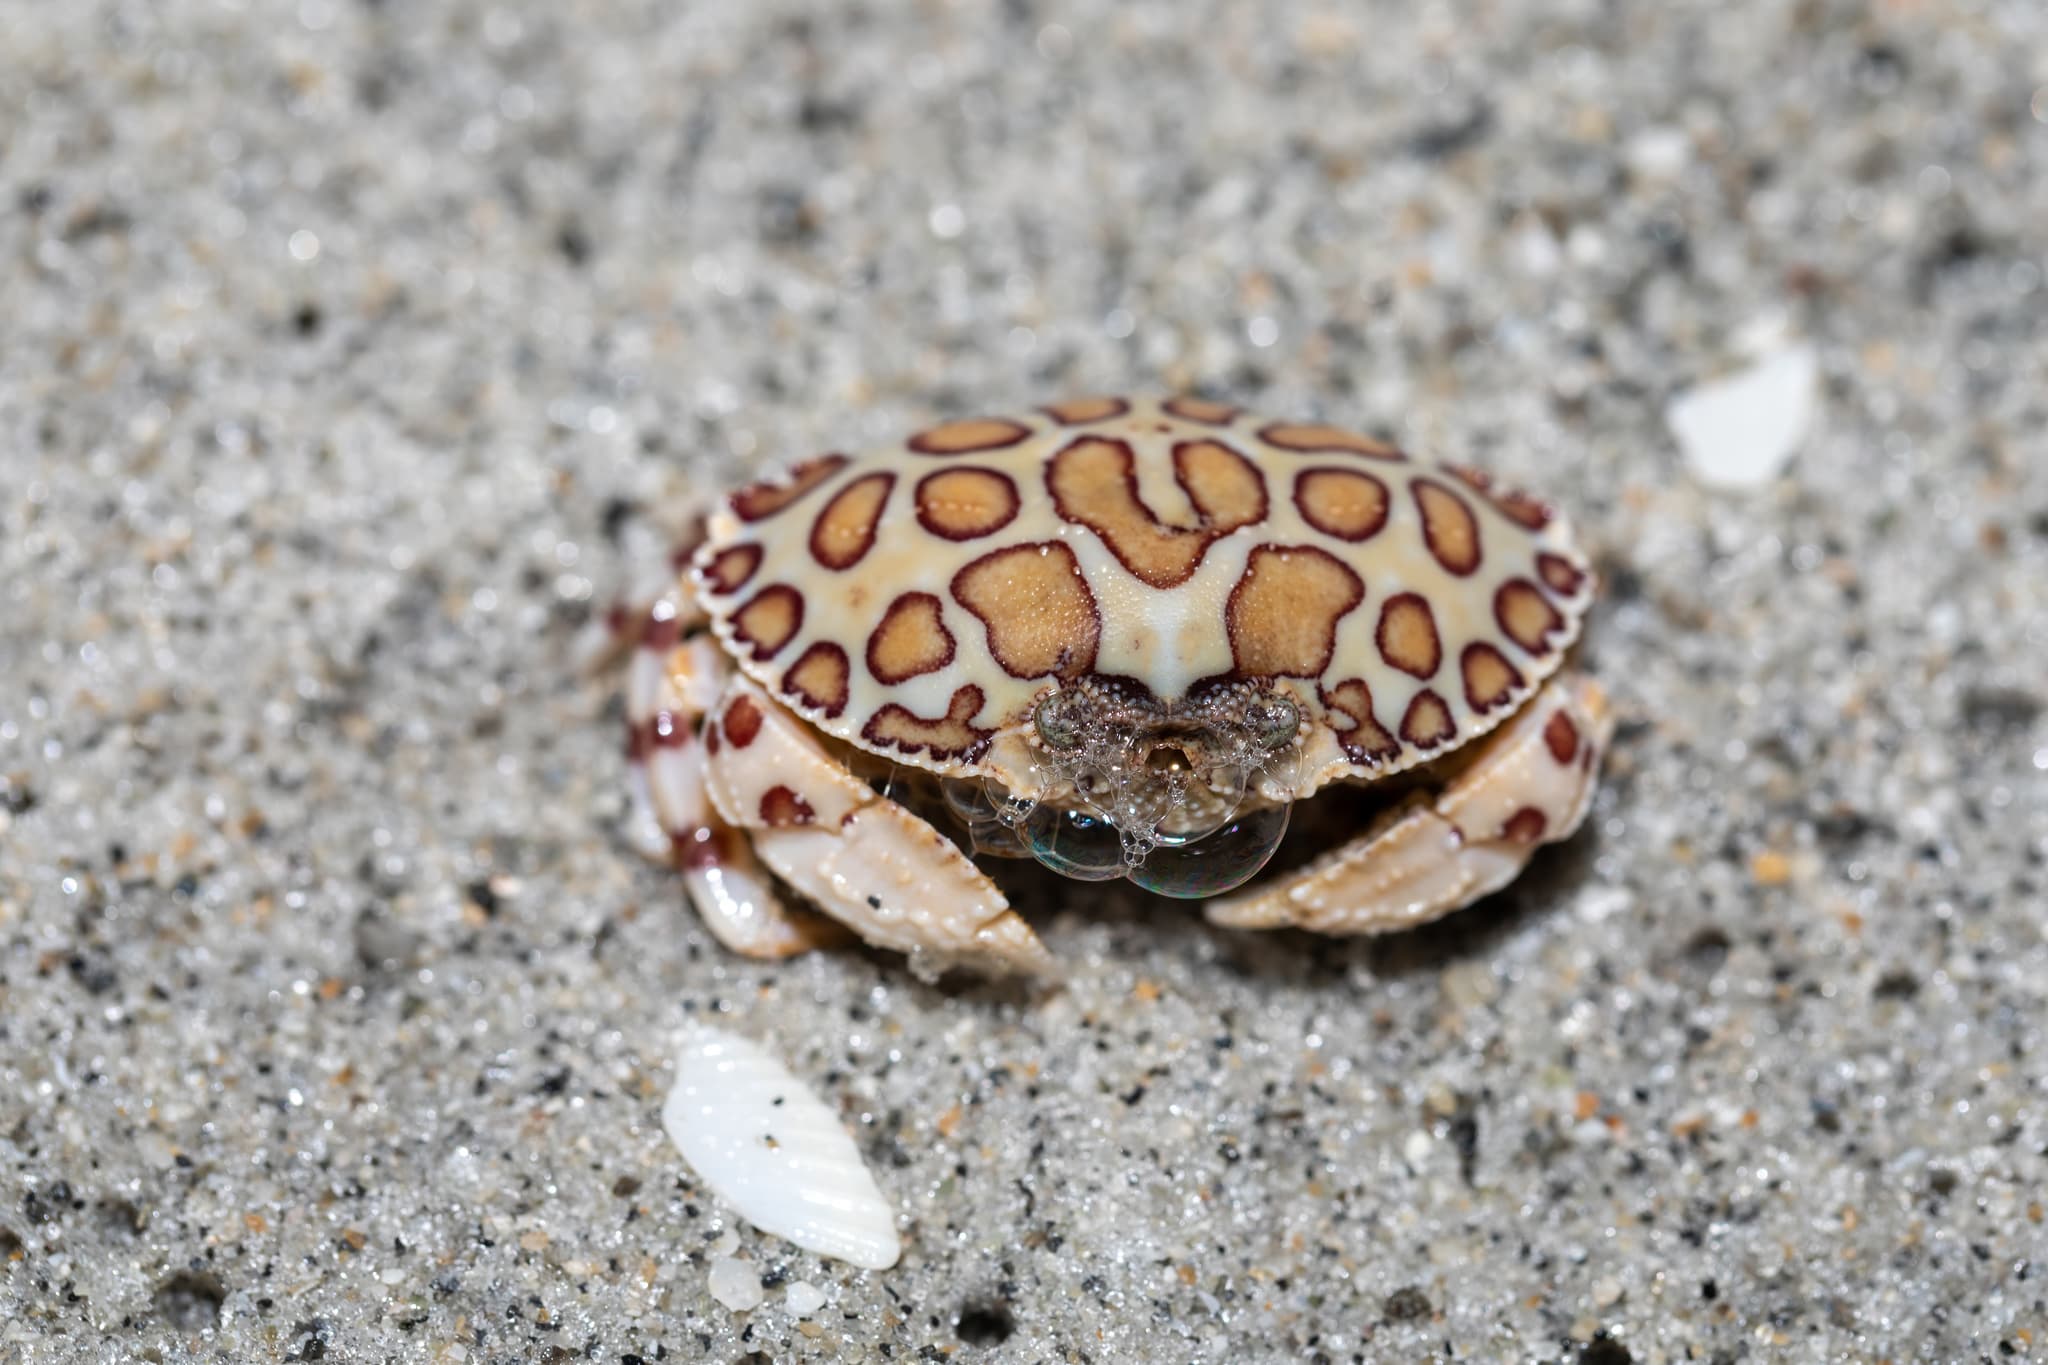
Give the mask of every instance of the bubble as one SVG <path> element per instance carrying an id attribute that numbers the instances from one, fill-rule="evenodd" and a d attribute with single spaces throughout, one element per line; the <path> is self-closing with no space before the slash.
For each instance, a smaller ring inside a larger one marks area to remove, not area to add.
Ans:
<path id="1" fill-rule="evenodd" d="M 1009 858 L 1031 857 L 1031 850 L 1016 830 L 998 821 L 992 819 L 972 822 L 968 826 L 969 840 L 973 854 Z"/>
<path id="2" fill-rule="evenodd" d="M 1166 819 L 1157 822 L 1154 832 L 1155 842 L 1169 846 L 1186 845 L 1206 837 L 1229 821 L 1243 797 L 1249 776 L 1246 768 L 1236 763 L 1214 764 L 1202 774 L 1200 781 L 1190 783 L 1182 800 Z"/>
<path id="3" fill-rule="evenodd" d="M 1098 814 L 1039 808 L 1024 823 L 1024 837 L 1033 858 L 1054 871 L 1079 880 L 1096 881 L 1118 877 L 1126 871 L 1122 839 L 1114 825 Z"/>
<path id="4" fill-rule="evenodd" d="M 960 821 L 968 824 L 996 820 L 999 803 L 994 799 L 984 783 L 947 777 L 942 784 L 942 791 L 949 809 Z"/>
<path id="5" fill-rule="evenodd" d="M 1128 871 L 1129 880 L 1157 894 L 1186 899 L 1206 898 L 1231 890 L 1257 874 L 1271 858 L 1287 829 L 1291 807 L 1282 803 L 1239 815 L 1212 834 L 1190 843 L 1158 846 L 1142 864 Z"/>

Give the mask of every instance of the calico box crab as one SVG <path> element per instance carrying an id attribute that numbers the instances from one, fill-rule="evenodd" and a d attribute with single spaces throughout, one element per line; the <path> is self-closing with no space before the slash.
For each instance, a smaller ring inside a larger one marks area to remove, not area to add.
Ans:
<path id="1" fill-rule="evenodd" d="M 1326 425 L 1267 419 L 1213 400 L 1070 400 L 1020 415 L 947 421 L 869 455 L 824 454 L 727 497 L 665 591 L 634 620 L 626 702 L 636 842 L 682 867 L 691 897 L 716 937 L 738 953 L 779 958 L 851 931 L 928 969 L 1043 970 L 1049 954 L 972 855 L 1026 856 L 1082 881 L 1122 877 L 1164 895 L 1205 898 L 1214 923 L 1357 934 L 1404 929 L 1458 909 L 1510 882 L 1540 845 L 1569 836 L 1584 819 L 1611 727 L 1600 688 L 1563 664 L 1592 598 L 1593 577 L 1563 518 L 1547 504 L 1468 468 L 1424 462 L 1385 442 Z M 1387 795 L 1379 813 L 1309 862 L 1247 886 L 1275 851 L 1295 803 L 1361 783 Z M 797 891 L 814 910 L 786 903 L 777 884 Z"/>

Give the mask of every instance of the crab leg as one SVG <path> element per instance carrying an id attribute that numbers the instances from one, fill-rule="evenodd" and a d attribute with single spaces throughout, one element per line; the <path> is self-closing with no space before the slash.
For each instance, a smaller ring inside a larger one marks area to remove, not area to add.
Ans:
<path id="1" fill-rule="evenodd" d="M 905 808 L 873 791 L 827 752 L 807 726 L 750 680 L 737 676 L 727 685 L 716 719 L 706 729 L 708 791 L 720 816 L 749 834 L 755 851 L 774 873 L 872 944 L 911 954 L 913 963 L 939 970 L 956 963 L 984 971 L 1043 972 L 1052 969 L 1051 957 L 1025 921 L 1010 909 L 1001 892 L 958 848 Z"/>
<path id="2" fill-rule="evenodd" d="M 837 940 L 836 926 L 807 913 L 782 906 L 743 837 L 721 820 L 705 797 L 704 754 L 698 732 L 727 671 L 722 656 L 708 635 L 683 636 L 684 626 L 703 622 L 685 589 L 677 588 L 647 608 L 628 666 L 625 703 L 628 732 L 630 814 L 627 835 L 644 854 L 682 867 L 689 896 L 714 936 L 731 950 L 753 957 L 780 958 Z"/>
<path id="3" fill-rule="evenodd" d="M 1299 927 L 1330 934 L 1377 934 L 1407 929 L 1455 911 L 1502 887 L 1519 873 L 1540 845 L 1569 838 L 1585 817 L 1612 724 L 1601 689 L 1584 676 L 1567 674 L 1551 682 L 1507 725 L 1484 742 L 1472 763 L 1439 792 L 1417 795 L 1388 813 L 1364 834 L 1320 859 L 1249 894 L 1211 902 L 1206 915 L 1214 923 L 1243 928 Z"/>

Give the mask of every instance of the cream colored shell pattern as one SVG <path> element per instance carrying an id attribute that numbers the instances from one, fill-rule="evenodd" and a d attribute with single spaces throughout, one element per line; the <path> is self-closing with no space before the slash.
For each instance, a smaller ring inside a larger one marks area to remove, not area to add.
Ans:
<path id="1" fill-rule="evenodd" d="M 1425 762 L 1494 728 L 1557 669 L 1592 598 L 1593 578 L 1560 513 L 1469 468 L 1426 462 L 1382 441 L 1325 425 L 1274 420 L 1200 398 L 1094 398 L 1054 404 L 1029 414 L 950 421 L 866 456 L 822 455 L 733 494 L 712 521 L 692 573 L 717 635 L 742 669 L 824 732 L 875 753 L 946 774 L 1015 774 L 995 746 L 1021 737 L 1039 697 L 1090 678 L 1139 685 L 1168 706 L 1218 683 L 1251 681 L 1289 694 L 1306 720 L 1301 795 L 1333 777 L 1379 777 Z"/>

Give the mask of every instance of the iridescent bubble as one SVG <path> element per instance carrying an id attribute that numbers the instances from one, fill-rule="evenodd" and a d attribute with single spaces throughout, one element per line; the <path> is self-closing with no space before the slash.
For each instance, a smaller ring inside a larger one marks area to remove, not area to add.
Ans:
<path id="1" fill-rule="evenodd" d="M 1129 880 L 1157 894 L 1193 900 L 1216 895 L 1239 886 L 1260 871 L 1273 855 L 1287 828 L 1291 807 L 1283 804 L 1241 814 L 1210 835 L 1193 843 L 1155 848 L 1142 865 L 1129 869 Z"/>
<path id="2" fill-rule="evenodd" d="M 1049 869 L 1076 879 L 1090 881 L 1105 880 L 1121 876 L 1126 870 L 1122 840 L 1116 828 L 1108 820 L 1090 812 L 1069 812 L 1041 806 L 1024 822 L 1024 837 L 1032 856 Z"/>

